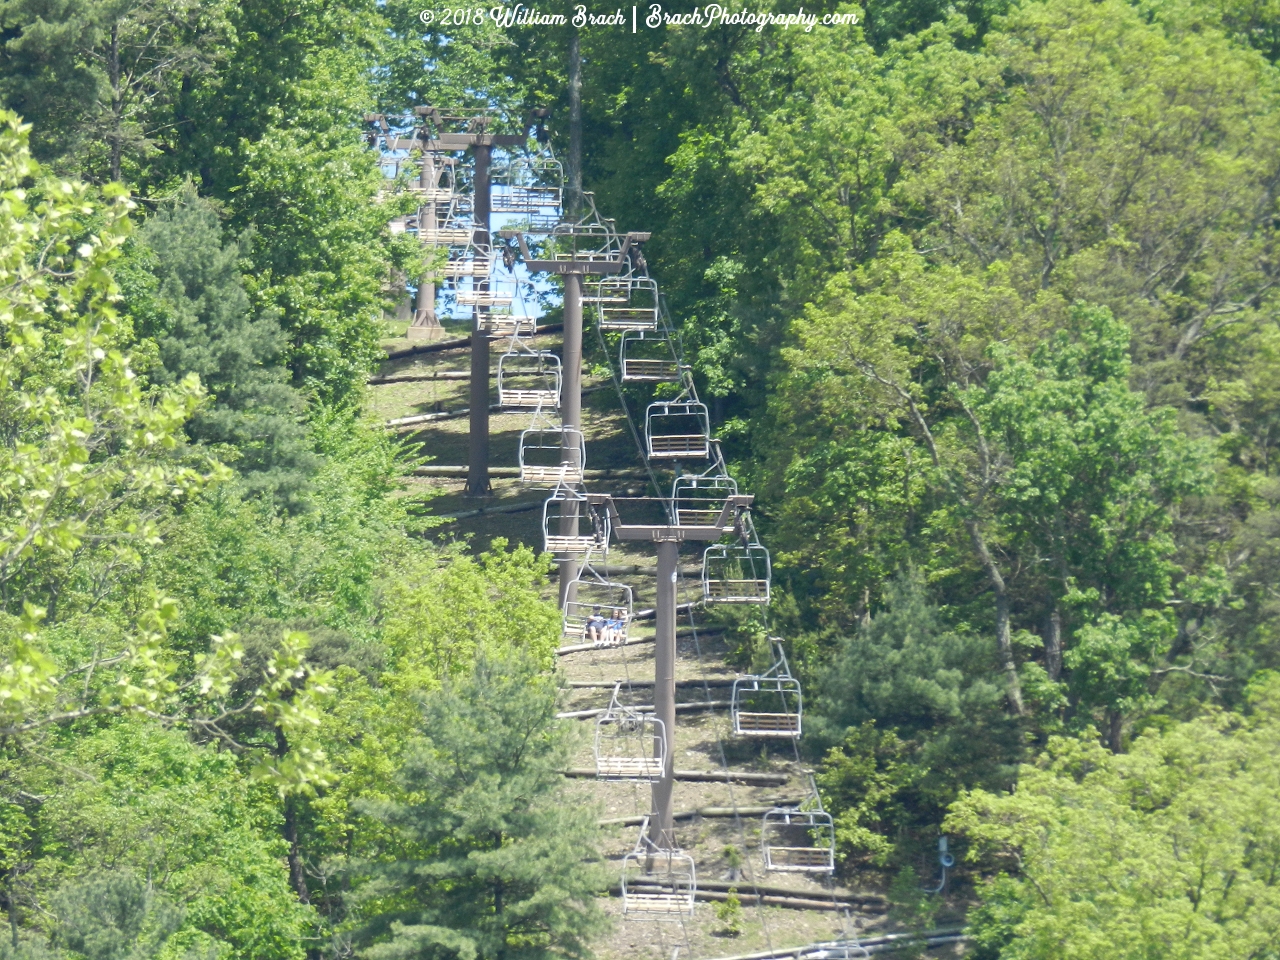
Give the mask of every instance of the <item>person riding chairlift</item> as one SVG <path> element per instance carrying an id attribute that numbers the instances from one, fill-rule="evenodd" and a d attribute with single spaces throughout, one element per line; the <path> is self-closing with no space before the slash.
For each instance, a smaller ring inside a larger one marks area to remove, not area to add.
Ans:
<path id="1" fill-rule="evenodd" d="M 585 626 L 586 639 L 593 644 L 602 645 L 607 642 L 607 628 L 608 622 L 605 617 L 601 614 L 599 606 L 595 606 L 587 620 Z"/>
<path id="2" fill-rule="evenodd" d="M 620 645 L 624 640 L 625 613 L 621 608 L 614 608 L 610 619 L 606 620 L 606 636 L 608 645 Z"/>

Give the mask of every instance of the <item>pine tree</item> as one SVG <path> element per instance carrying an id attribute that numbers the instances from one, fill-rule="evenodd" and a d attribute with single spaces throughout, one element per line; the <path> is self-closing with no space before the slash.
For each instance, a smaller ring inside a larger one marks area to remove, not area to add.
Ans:
<path id="1" fill-rule="evenodd" d="M 89 960 L 148 960 L 156 955 L 165 942 L 181 925 L 183 912 L 154 890 L 151 883 L 129 871 L 98 870 L 80 881 L 63 887 L 55 898 L 55 908 L 60 921 L 57 936 L 58 944 Z"/>
<path id="2" fill-rule="evenodd" d="M 457 957 L 463 960 L 525 960 L 587 956 L 586 938 L 602 923 L 593 895 L 605 886 L 595 860 L 595 826 L 591 810 L 564 801 L 560 771 L 569 759 L 573 729 L 555 721 L 557 694 L 553 681 L 525 656 L 497 660 L 480 658 L 470 674 L 433 694 L 424 703 L 421 738 L 398 775 L 406 800 L 365 805 L 364 811 L 394 830 L 398 840 L 393 862 L 372 865 L 373 880 L 361 890 L 361 902 L 378 906 L 360 934 L 372 944 L 361 955 L 377 960 Z"/>
<path id="3" fill-rule="evenodd" d="M 188 185 L 175 204 L 158 212 L 140 231 L 142 243 L 119 278 L 140 334 L 156 340 L 161 368 L 152 374 L 161 383 L 175 382 L 188 373 L 196 373 L 214 398 L 187 426 L 190 439 L 219 446 L 221 455 L 241 472 L 250 491 L 268 493 L 285 505 L 294 507 L 318 461 L 299 418 L 304 406 L 302 395 L 287 382 L 287 371 L 276 362 L 285 344 L 276 318 L 266 313 L 255 317 L 236 263 L 242 253 L 240 243 L 224 244 L 217 212 Z"/>
<path id="4" fill-rule="evenodd" d="M 145 179 L 185 119 L 173 109 L 188 82 L 212 71 L 227 31 L 226 4 L 219 0 L 0 0 L 0 19 L 6 41 L 0 49 L 0 99 L 34 125 L 33 148 L 37 156 L 61 171 L 81 175 L 92 181 Z"/>

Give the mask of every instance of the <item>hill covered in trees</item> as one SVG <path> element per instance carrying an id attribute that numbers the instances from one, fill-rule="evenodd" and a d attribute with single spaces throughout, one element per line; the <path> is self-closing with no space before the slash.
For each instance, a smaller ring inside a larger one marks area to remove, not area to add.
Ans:
<path id="1" fill-rule="evenodd" d="M 556 152 L 570 157 L 569 49 L 582 56 L 581 180 L 622 229 L 653 231 L 644 253 L 663 288 L 734 474 L 756 494 L 756 524 L 774 556 L 770 613 L 719 615 L 741 669 L 769 657 L 768 633 L 786 634 L 808 698 L 803 754 L 835 819 L 841 882 L 887 893 L 902 924 L 926 928 L 942 902 L 919 892 L 944 832 L 959 858 L 947 905 L 967 911 L 968 955 L 986 958 L 1269 958 L 1280 944 L 1280 604 L 1280 489 L 1276 477 L 1280 149 L 1280 8 L 1231 0 L 819 4 L 860 22 L 803 29 L 738 24 L 600 27 L 428 24 L 409 3 L 9 1 L 0 46 L 0 426 L 0 736 L 0 956 L 18 958 L 524 958 L 591 955 L 607 926 L 597 898 L 617 879 L 599 863 L 597 811 L 567 800 L 562 772 L 579 746 L 573 725 L 555 720 L 561 618 L 538 545 L 468 540 L 466 521 L 443 522 L 412 468 L 441 451 L 399 441 L 376 420 L 366 382 L 384 359 L 396 278 L 422 265 L 417 243 L 387 228 L 408 202 L 386 186 L 361 118 L 431 104 L 498 107 L 512 129 L 545 108 Z"/>

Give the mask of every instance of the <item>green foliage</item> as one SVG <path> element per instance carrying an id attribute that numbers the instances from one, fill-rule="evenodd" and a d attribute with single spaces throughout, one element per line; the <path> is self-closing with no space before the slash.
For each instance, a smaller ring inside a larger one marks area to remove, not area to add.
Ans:
<path id="1" fill-rule="evenodd" d="M 313 415 L 312 436 L 323 459 L 296 514 L 283 515 L 233 484 L 222 485 L 194 503 L 165 530 L 165 544 L 149 557 L 149 570 L 167 594 L 179 600 L 180 620 L 173 627 L 175 643 L 194 649 L 202 647 L 207 636 L 234 630 L 242 620 L 264 616 L 284 623 L 314 617 L 332 627 L 368 639 L 378 607 L 384 573 L 416 549 L 404 535 L 409 522 L 406 513 L 407 499 L 389 495 L 398 488 L 405 463 L 401 446 L 392 438 L 347 412 L 321 409 Z"/>
<path id="2" fill-rule="evenodd" d="M 373 878 L 358 894 L 359 912 L 368 918 L 359 933 L 367 956 L 388 958 L 439 955 L 467 958 L 586 956 L 585 937 L 600 927 L 600 914 L 593 898 L 604 882 L 592 864 L 596 828 L 591 811 L 564 801 L 560 770 L 569 759 L 573 729 L 555 723 L 557 692 L 553 682 L 525 653 L 500 658 L 480 655 L 470 671 L 424 699 L 420 735 L 399 773 L 404 801 L 361 804 L 367 814 L 396 831 L 398 856 L 393 860 L 367 866 Z"/>
<path id="3" fill-rule="evenodd" d="M 1064 654 L 1064 664 L 1070 672 L 1070 688 L 1081 706 L 1091 710 L 1105 710 L 1114 724 L 1123 715 L 1151 705 L 1153 698 L 1151 693 L 1153 664 L 1158 663 L 1172 645 L 1174 630 L 1169 618 L 1149 611 L 1147 616 L 1126 620 L 1104 613 L 1096 623 L 1081 628 L 1074 646 Z M 1119 747 L 1118 735 L 1110 738 L 1114 747 Z"/>
<path id="4" fill-rule="evenodd" d="M 1253 674 L 1280 665 L 1280 525 L 1276 198 L 1280 51 L 1273 0 L 889 1 L 858 11 L 861 23 L 809 32 L 711 27 L 583 31 L 585 179 L 622 228 L 655 231 L 647 248 L 738 477 L 759 496 L 757 518 L 779 575 L 770 617 L 796 636 L 820 775 L 845 865 L 892 875 L 899 919 L 923 925 L 931 908 L 908 864 L 949 803 L 993 879 L 972 922 L 979 956 L 1267 956 L 1273 940 L 1269 687 Z M 565 750 L 548 673 L 560 626 L 532 552 L 429 547 L 400 488 L 406 452 L 360 414 L 362 382 L 378 360 L 383 286 L 422 252 L 388 236 L 376 160 L 360 139 L 365 110 L 497 103 L 511 132 L 530 106 L 551 107 L 557 149 L 564 145 L 568 31 L 425 25 L 410 2 L 1 0 L 0 99 L 33 120 L 35 152 L 55 170 L 133 182 L 154 215 L 129 243 L 124 195 L 55 181 L 32 163 L 14 118 L 0 128 L 0 288 L 0 425 L 9 441 L 0 471 L 0 869 L 20 927 L 8 955 L 298 957 L 337 931 L 382 956 L 576 956 L 594 926 L 594 876 L 577 863 L 591 824 L 557 792 Z M 726 617 L 743 659 L 758 656 L 766 622 L 755 612 Z M 1008 793 L 1015 763 L 1049 740 L 1050 753 Z M 1253 691 L 1254 716 L 1207 714 L 1206 701 L 1243 702 Z M 1050 735 L 1092 729 L 1122 756 Z M 224 743 L 218 753 L 160 725 Z M 194 458 L 223 455 L 242 476 Z"/>
<path id="5" fill-rule="evenodd" d="M 900 574 L 887 585 L 883 608 L 875 613 L 864 626 L 841 639 L 813 707 L 820 736 L 833 740 L 841 738 L 846 730 L 873 721 L 909 734 L 940 734 L 950 725 L 961 724 L 1001 723 L 1003 693 L 991 680 L 995 660 L 992 642 L 965 630 L 948 629 L 938 608 L 930 604 L 926 586 L 918 572 L 910 571 Z M 989 745 L 982 753 L 999 753 Z"/>
<path id="6" fill-rule="evenodd" d="M 1277 801 L 1280 773 L 1274 749 L 1278 723 L 1273 704 L 1261 699 L 1252 717 L 1213 715 L 1137 738 L 1128 755 L 1112 756 L 1089 740 L 1054 739 L 1041 762 L 1023 769 L 1013 795 L 976 791 L 956 804 L 946 829 L 962 831 L 974 842 L 968 856 L 1018 873 L 1002 874 L 985 890 L 986 907 L 972 919 L 983 955 L 1011 958 L 1114 956 L 1119 946 L 1126 955 L 1177 958 L 1267 957 L 1274 951 L 1277 908 L 1276 873 L 1280 860 Z"/>
<path id="7" fill-rule="evenodd" d="M 0 258 L 7 273 L 3 336 L 6 349 L 0 362 L 0 410 L 10 442 L 5 448 L 0 494 L 6 519 L 0 534 L 0 582 L 9 597 L 23 596 L 22 618 L 6 618 L 2 639 L 7 656 L 0 670 L 0 721 L 6 737 L 100 713 L 133 713 L 174 719 L 182 715 L 184 697 L 218 696 L 235 673 L 236 646 L 220 637 L 186 663 L 184 677 L 164 638 L 175 613 L 172 600 L 142 591 L 123 631 L 82 657 L 62 664 L 49 655 L 40 625 L 50 611 L 34 603 L 44 592 L 73 609 L 75 577 L 86 577 L 105 592 L 117 587 L 123 571 L 139 569 L 142 549 L 158 543 L 158 521 L 176 501 L 226 471 L 213 461 L 204 475 L 174 456 L 178 432 L 199 404 L 202 392 L 194 377 L 144 393 L 124 351 L 130 333 L 113 306 L 117 291 L 108 270 L 127 234 L 127 200 L 111 189 L 100 200 L 81 185 L 48 179 L 27 153 L 24 128 L 9 114 L 0 145 L 4 230 L 9 242 Z M 78 678 L 64 686 L 60 673 Z"/>
<path id="8" fill-rule="evenodd" d="M 830 807 L 834 817 L 838 854 L 846 861 L 884 866 L 895 854 L 895 845 L 889 838 L 911 824 L 913 813 L 909 805 L 910 794 L 924 772 L 910 763 L 910 745 L 901 740 L 892 730 L 880 731 L 869 721 L 846 735 L 843 743 L 828 750 L 816 779 L 826 805 Z"/>
<path id="9" fill-rule="evenodd" d="M 933 928 L 938 906 L 938 900 L 922 889 L 921 878 L 913 866 L 907 865 L 898 871 L 889 887 L 890 917 L 907 928 L 908 932 L 919 934 Z M 921 942 L 905 947 L 917 950 L 917 956 L 924 956 Z"/>
<path id="10" fill-rule="evenodd" d="M 112 564 L 135 563 L 138 546 L 156 537 L 155 513 L 198 488 L 220 468 L 203 474 L 174 456 L 181 428 L 200 404 L 201 388 L 193 376 L 148 396 L 137 382 L 127 352 L 128 332 L 113 303 L 117 292 L 109 271 L 127 235 L 129 202 L 118 189 L 108 189 L 100 196 L 83 185 L 49 178 L 29 156 L 25 129 L 11 113 L 0 115 L 0 235 L 0 272 L 5 293 L 0 322 L 0 422 L 8 441 L 0 455 L 0 583 L 11 611 L 19 584 L 33 603 L 55 577 L 66 576 L 66 563 L 105 555 Z"/>
<path id="11" fill-rule="evenodd" d="M 62 943 L 84 956 L 156 956 L 152 946 L 167 938 L 166 958 L 217 945 L 222 957 L 298 959 L 304 954 L 299 944 L 314 921 L 311 911 L 292 898 L 275 828 L 274 791 L 249 783 L 229 753 L 191 744 L 184 734 L 130 721 L 93 733 L 76 733 L 47 745 L 49 761 L 29 765 L 22 775 L 23 788 L 47 797 L 34 821 L 45 854 L 28 876 L 34 880 L 35 906 L 47 891 L 60 925 L 50 929 Z"/>
<path id="12" fill-rule="evenodd" d="M 54 913 L 60 920 L 56 941 L 87 960 L 144 960 L 154 955 L 182 924 L 181 912 L 156 893 L 145 880 L 128 871 L 100 871 L 60 890 L 54 900 Z"/>
<path id="13" fill-rule="evenodd" d="M 851 435 L 858 426 L 874 435 L 871 417 L 894 417 L 893 439 L 912 438 L 920 493 L 904 503 L 907 480 L 883 484 L 893 519 L 909 507 L 920 549 L 911 551 L 935 580 L 954 591 L 977 575 L 993 592 L 996 648 L 1015 710 L 1022 711 L 1012 638 L 1013 625 L 1042 634 L 1048 679 L 1058 681 L 1061 661 L 1050 635 L 1050 621 L 1063 625 L 1064 640 L 1105 613 L 1146 618 L 1174 600 L 1173 512 L 1183 500 L 1210 487 L 1209 452 L 1177 429 L 1171 411 L 1149 408 L 1129 385 L 1128 330 L 1105 310 L 1075 306 L 1060 319 L 1065 328 L 1022 356 L 1006 337 L 1017 343 L 1058 312 L 1051 300 L 1027 313 L 1000 270 L 977 282 L 954 268 L 930 269 L 896 240 L 883 261 L 859 273 L 860 295 L 848 291 L 843 281 L 833 283 L 834 306 L 815 315 L 793 360 L 830 384 L 834 376 L 846 380 L 830 393 L 844 401 L 841 433 Z M 845 509 L 831 497 L 809 515 L 835 532 L 821 536 L 825 542 L 847 537 Z M 863 563 L 843 565 L 862 575 L 884 561 L 874 555 Z M 940 533 L 952 530 L 950 548 L 934 548 Z M 853 523 L 871 519 L 855 500 Z M 882 445 L 862 443 L 876 457 Z M 876 549 L 875 537 L 855 547 Z M 807 394 L 814 380 L 798 382 Z"/>
<path id="14" fill-rule="evenodd" d="M 350 403 L 382 354 L 378 342 L 381 335 L 382 284 L 396 258 L 387 244 L 387 210 L 374 200 L 382 177 L 353 120 L 371 105 L 358 99 L 363 77 L 357 64 L 342 60 L 335 64 L 325 62 L 313 84 L 302 88 L 308 96 L 301 118 L 289 124 L 281 116 L 247 152 L 245 182 L 232 199 L 236 224 L 254 227 L 250 259 L 253 267 L 249 290 L 257 308 L 276 311 L 287 339 L 286 361 L 296 384 L 330 402 Z M 331 99 L 334 89 L 354 91 L 346 103 L 346 122 L 334 122 Z"/>
<path id="15" fill-rule="evenodd" d="M 36 125 L 36 153 L 65 172 L 98 181 L 132 179 L 145 172 L 172 136 L 172 117 L 184 84 L 212 70 L 227 32 L 226 8 L 221 2 L 136 0 L 109 3 L 102 0 L 8 0 L 0 7 L 7 38 L 0 60 L 0 100 Z"/>
<path id="16" fill-rule="evenodd" d="M 741 905 L 736 888 L 730 887 L 725 900 L 715 903 L 714 910 L 716 918 L 723 926 L 721 933 L 725 936 L 734 937 L 740 936 L 743 930 L 743 917 Z"/>
<path id="17" fill-rule="evenodd" d="M 177 201 L 148 220 L 138 235 L 142 244 L 125 298 L 138 335 L 156 340 L 161 367 L 152 374 L 154 380 L 167 386 L 194 372 L 213 398 L 187 425 L 190 438 L 208 444 L 240 472 L 250 493 L 264 491 L 286 505 L 297 505 L 306 480 L 318 464 L 300 420 L 304 399 L 287 384 L 287 370 L 275 364 L 285 345 L 275 317 L 265 313 L 253 318 L 237 265 L 248 240 L 223 246 L 217 212 L 187 184 Z"/>
<path id="18" fill-rule="evenodd" d="M 996 347 L 992 372 L 984 385 L 969 387 L 960 399 L 986 431 L 992 457 L 1002 453 L 1009 465 L 998 483 L 1004 502 L 994 508 L 1005 518 L 1009 540 L 1023 551 L 1037 550 L 1066 605 L 1083 621 L 1103 611 L 1138 611 L 1169 602 L 1175 573 L 1172 507 L 1191 494 L 1206 492 L 1210 481 L 1208 451 L 1177 430 L 1173 413 L 1166 408 L 1149 409 L 1129 384 L 1129 331 L 1105 310 L 1074 309 L 1069 330 L 1059 332 L 1023 362 Z"/>
<path id="19" fill-rule="evenodd" d="M 837 841 L 843 856 L 854 862 L 888 863 L 897 852 L 893 837 L 940 822 L 946 808 L 962 790 L 979 784 L 994 787 L 1009 781 L 1020 750 L 1018 732 L 1003 711 L 1003 691 L 994 681 L 995 645 L 977 634 L 946 628 L 919 575 L 911 571 L 896 578 L 886 588 L 885 606 L 864 626 L 843 638 L 821 681 L 810 715 L 811 742 L 830 745 L 817 779 L 835 820 Z"/>
<path id="20" fill-rule="evenodd" d="M 426 557 L 413 568 L 407 569 L 387 591 L 383 636 L 396 663 L 391 682 L 404 689 L 418 691 L 435 689 L 448 678 L 468 670 L 478 657 L 501 657 L 520 650 L 545 669 L 549 668 L 562 632 L 559 610 L 542 597 L 549 561 L 523 546 L 508 553 L 505 540 L 498 539 L 476 559 L 456 549 L 438 557 Z"/>

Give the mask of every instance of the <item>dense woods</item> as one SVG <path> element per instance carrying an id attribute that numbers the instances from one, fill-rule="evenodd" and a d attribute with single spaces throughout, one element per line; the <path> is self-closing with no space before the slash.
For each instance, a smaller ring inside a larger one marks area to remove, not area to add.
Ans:
<path id="1" fill-rule="evenodd" d="M 644 253 L 662 285 L 734 474 L 757 494 L 755 517 L 775 572 L 770 613 L 721 615 L 740 667 L 767 662 L 770 632 L 788 635 L 809 711 L 800 748 L 835 819 L 841 881 L 889 893 L 903 916 L 927 927 L 938 902 L 918 895 L 921 864 L 945 832 L 960 858 L 952 890 L 967 909 L 968 955 L 983 958 L 1272 958 L 1280 956 L 1280 391 L 1280 7 L 1265 0 L 903 2 L 813 8 L 858 13 L 858 24 L 803 29 L 733 25 L 582 29 L 583 182 L 621 229 L 653 231 Z M 395 439 L 368 411 L 366 381 L 384 357 L 394 278 L 422 262 L 416 244 L 388 229 L 405 198 L 387 190 L 361 117 L 426 104 L 496 105 L 514 132 L 532 109 L 548 109 L 553 148 L 567 155 L 570 25 L 504 30 L 491 22 L 433 29 L 404 1 L 4 0 L 0 4 L 0 749 L 0 958 L 585 958 L 606 923 L 597 900 L 617 878 L 598 861 L 598 812 L 563 798 L 576 729 L 557 719 L 560 623 L 548 556 L 508 539 L 477 544 L 404 480 L 433 450 Z"/>

